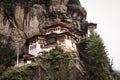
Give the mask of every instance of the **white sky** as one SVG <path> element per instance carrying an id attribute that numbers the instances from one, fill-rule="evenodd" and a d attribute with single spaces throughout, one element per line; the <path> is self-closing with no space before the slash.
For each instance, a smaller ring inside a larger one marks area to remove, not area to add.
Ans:
<path id="1" fill-rule="evenodd" d="M 114 62 L 113 68 L 114 68 L 118 70 L 120 70 L 120 50 L 119 52 L 120 48 L 120 0 L 80 0 L 81 3 L 84 8 L 85 6 L 85 8 L 87 11 L 87 21 L 92 22 L 94 22 L 98 24 L 97 27 L 97 31 L 101 36 L 103 39 L 106 46 L 107 51 L 108 51 L 110 59 L 111 58 L 113 58 L 113 62 Z"/>

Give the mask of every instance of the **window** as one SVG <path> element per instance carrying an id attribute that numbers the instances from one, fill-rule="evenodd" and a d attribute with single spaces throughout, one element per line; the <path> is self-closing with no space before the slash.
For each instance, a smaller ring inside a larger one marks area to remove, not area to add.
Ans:
<path id="1" fill-rule="evenodd" d="M 30 45 L 30 50 L 32 50 L 36 48 L 36 44 L 35 44 L 31 46 Z"/>
<path id="2" fill-rule="evenodd" d="M 42 49 L 44 46 L 44 44 L 42 44 L 41 47 Z"/>
<path id="3" fill-rule="evenodd" d="M 41 40 L 41 43 L 43 43 L 43 40 Z"/>
<path id="4" fill-rule="evenodd" d="M 56 42 L 56 39 L 54 38 L 51 38 L 47 39 L 46 43 L 47 41 L 47 44 L 52 44 Z"/>

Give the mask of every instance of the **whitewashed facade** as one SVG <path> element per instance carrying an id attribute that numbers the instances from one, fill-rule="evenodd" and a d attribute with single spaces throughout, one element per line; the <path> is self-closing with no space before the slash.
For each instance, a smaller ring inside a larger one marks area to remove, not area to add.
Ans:
<path id="1" fill-rule="evenodd" d="M 37 43 L 39 42 L 37 40 L 36 42 L 29 45 L 29 54 L 36 56 L 34 57 L 38 56 L 38 53 L 41 52 L 42 52 L 41 44 Z"/>
<path id="2" fill-rule="evenodd" d="M 78 38 L 79 40 L 79 34 L 78 36 L 75 32 L 74 34 L 74 31 L 70 32 L 70 28 L 65 25 L 64 23 L 60 22 L 56 23 L 58 24 L 53 24 L 52 26 L 48 26 L 44 28 L 46 32 L 45 33 L 44 35 L 38 35 L 34 37 L 29 40 L 29 46 L 28 44 L 29 49 L 29 53 L 27 54 L 33 55 L 35 57 L 39 55 L 42 55 L 43 50 L 44 51 L 48 51 L 56 47 L 59 47 L 65 50 L 66 51 L 77 51 L 76 45 Z"/>

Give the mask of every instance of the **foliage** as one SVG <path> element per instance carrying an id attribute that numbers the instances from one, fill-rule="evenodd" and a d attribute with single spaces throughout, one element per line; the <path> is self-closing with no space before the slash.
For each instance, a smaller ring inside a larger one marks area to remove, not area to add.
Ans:
<path id="1" fill-rule="evenodd" d="M 88 39 L 86 49 L 85 51 L 88 58 L 88 62 L 86 64 L 87 70 L 89 74 L 90 78 L 90 80 L 114 80 L 111 74 L 110 70 L 110 66 L 108 60 L 107 54 L 106 53 L 104 44 L 102 40 L 98 34 L 93 32 L 92 32 L 89 38 Z"/>
<path id="2" fill-rule="evenodd" d="M 12 55 L 13 55 L 11 51 L 7 48 L 0 48 L 0 65 L 6 65 L 4 66 L 9 67 L 11 65 L 12 59 Z"/>
<path id="3" fill-rule="evenodd" d="M 4 72 L 6 68 L 5 67 L 4 65 L 0 65 L 0 75 Z"/>
<path id="4" fill-rule="evenodd" d="M 29 76 L 35 71 L 33 70 L 38 70 L 38 68 L 42 69 L 43 73 L 45 70 L 43 66 L 42 68 L 42 64 L 39 62 L 35 63 L 33 63 L 22 67 L 18 68 L 11 69 L 5 72 L 1 75 L 0 80 L 27 80 L 28 79 L 28 75 Z"/>
<path id="5" fill-rule="evenodd" d="M 6 41 L 7 39 L 8 38 L 4 35 L 0 34 L 0 48 L 2 48 L 3 47 L 5 43 L 3 42 Z"/>
<path id="6" fill-rule="evenodd" d="M 0 34 L 0 66 L 3 66 L 8 67 L 12 65 L 12 60 L 13 50 L 11 50 L 9 45 L 7 44 L 9 43 L 3 43 L 5 42 L 9 42 L 6 40 L 8 40 L 6 36 Z"/>
<path id="7" fill-rule="evenodd" d="M 54 79 L 55 80 L 64 80 L 68 79 L 68 73 L 69 69 L 68 68 L 69 62 L 70 60 L 74 60 L 76 56 L 74 53 L 66 52 L 65 52 L 60 48 L 55 48 L 57 49 L 53 49 L 48 52 L 44 52 L 42 56 L 39 56 L 40 59 L 44 61 L 41 62 L 46 62 L 49 64 L 46 66 L 51 66 L 47 68 L 50 69 L 47 71 L 49 72 L 47 72 L 50 79 L 51 80 L 53 77 Z M 49 70 L 53 72 L 51 74 L 49 71 Z M 55 76 L 52 76 L 53 75 Z"/>
<path id="8" fill-rule="evenodd" d="M 58 49 L 53 49 L 48 52 L 43 52 L 43 55 L 41 55 L 36 58 L 37 60 L 37 62 L 34 62 L 28 65 L 18 68 L 11 69 L 6 71 L 0 76 L 0 80 L 28 80 L 31 76 L 31 79 L 29 80 L 33 80 L 34 75 L 35 76 L 34 74 L 39 75 L 38 73 L 43 74 L 45 74 L 41 76 L 44 77 L 40 80 L 65 80 L 70 77 L 68 77 L 69 73 L 68 75 L 69 68 L 68 70 L 69 62 L 70 60 L 76 60 L 75 57 L 76 59 L 76 55 L 74 54 L 75 53 L 71 54 L 67 52 L 65 52 L 61 49 L 56 48 Z M 39 69 L 41 69 L 40 71 L 39 73 Z"/>
<path id="9" fill-rule="evenodd" d="M 70 58 L 72 56 L 68 53 L 70 52 L 64 52 L 64 50 L 60 48 L 56 48 L 58 49 L 53 49 L 48 52 L 44 52 L 42 56 L 38 56 L 41 58 L 45 60 L 47 60 L 51 62 L 57 61 Z M 75 55 L 74 54 L 74 56 L 75 56 Z"/>

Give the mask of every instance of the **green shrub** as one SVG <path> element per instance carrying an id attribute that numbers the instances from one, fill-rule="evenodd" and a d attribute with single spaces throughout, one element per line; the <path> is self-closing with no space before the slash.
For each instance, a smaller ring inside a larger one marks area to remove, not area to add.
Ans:
<path id="1" fill-rule="evenodd" d="M 37 70 L 39 68 L 43 70 L 44 72 L 45 70 L 45 69 L 40 62 L 35 62 L 37 63 L 33 63 L 19 68 L 16 68 L 8 70 L 1 75 L 0 80 L 27 80 L 28 76 L 31 76 L 29 75 L 35 71 L 33 70 Z"/>
<path id="2" fill-rule="evenodd" d="M 64 80 L 68 78 L 66 74 L 68 74 L 68 65 L 70 60 L 73 60 L 73 62 L 76 57 L 75 53 L 64 52 L 62 49 L 53 49 L 48 52 L 43 52 L 43 55 L 37 57 L 37 62 L 34 62 L 28 65 L 23 66 L 23 67 L 11 69 L 6 71 L 0 76 L 0 80 L 25 80 L 29 79 L 27 78 L 31 76 L 33 77 L 36 75 L 33 75 L 37 73 L 40 68 L 41 70 L 39 71 L 43 71 L 39 73 L 44 74 L 43 78 L 44 76 L 44 79 L 42 80 L 51 80 L 52 78 L 53 77 L 56 79 L 54 80 Z M 53 76 L 50 75 L 53 74 L 55 75 Z M 52 71 L 53 73 L 50 72 Z"/>
<path id="3" fill-rule="evenodd" d="M 4 65 L 0 65 L 0 75 L 5 71 L 6 67 Z"/>

